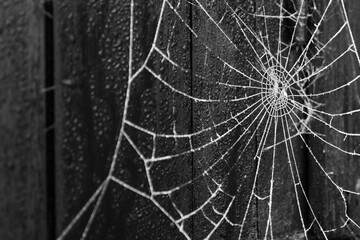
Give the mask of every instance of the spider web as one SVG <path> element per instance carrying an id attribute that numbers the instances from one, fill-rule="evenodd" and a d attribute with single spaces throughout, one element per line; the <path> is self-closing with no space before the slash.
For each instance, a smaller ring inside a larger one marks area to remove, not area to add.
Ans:
<path id="1" fill-rule="evenodd" d="M 360 63 L 344 0 L 315 1 L 285 0 L 271 2 L 258 0 L 255 4 L 237 4 L 229 0 L 214 1 L 194 0 L 188 1 L 166 0 L 156 2 L 155 31 L 150 33 L 152 40 L 142 61 L 136 60 L 139 50 L 139 5 L 132 0 L 127 7 L 129 12 L 127 79 L 121 125 L 112 161 L 107 176 L 87 202 L 57 238 L 64 240 L 82 218 L 87 219 L 82 231 L 81 239 L 91 238 L 91 231 L 97 231 L 96 217 L 103 214 L 101 206 L 107 203 L 106 193 L 124 189 L 152 204 L 178 234 L 178 238 L 191 239 L 239 239 L 284 237 L 290 228 L 293 233 L 292 239 L 327 239 L 337 236 L 357 237 L 360 221 L 349 205 L 360 195 L 360 183 L 353 179 L 355 169 L 349 169 L 343 166 L 354 166 L 359 159 L 360 133 L 354 123 L 359 117 L 359 100 L 356 93 Z M 139 170 L 134 181 L 125 170 L 129 162 Z M 157 221 L 145 213 L 138 215 L 146 221 Z M 285 223 L 290 225 L 282 231 L 276 230 Z M 191 53 L 191 57 L 184 59 L 180 53 Z M 194 14 L 195 18 L 189 18 L 189 12 Z M 139 104 L 144 112 L 138 113 Z M 143 86 L 155 86 L 152 90 Z M 145 109 L 161 109 L 152 112 Z M 327 201 L 324 207 L 320 200 Z M 159 123 L 160 118 L 168 121 Z"/>

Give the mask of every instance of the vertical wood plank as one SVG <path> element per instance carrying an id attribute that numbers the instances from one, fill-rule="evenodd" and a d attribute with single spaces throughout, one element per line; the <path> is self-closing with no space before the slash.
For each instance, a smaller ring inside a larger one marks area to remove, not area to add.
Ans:
<path id="1" fill-rule="evenodd" d="M 194 239 L 203 239 L 214 230 L 210 239 L 238 239 L 241 230 L 241 238 L 251 238 L 256 236 L 255 214 L 250 196 L 254 179 L 256 164 L 254 157 L 256 142 L 256 137 L 249 141 L 257 124 L 249 125 L 254 121 L 256 113 L 246 119 L 251 110 L 239 115 L 247 107 L 254 103 L 254 99 L 234 102 L 229 102 L 230 99 L 242 98 L 247 94 L 253 94 L 246 89 L 225 87 L 222 83 L 249 86 L 248 80 L 235 71 L 231 67 L 250 75 L 252 70 L 247 61 L 253 62 L 254 55 L 239 26 L 235 19 L 233 11 L 237 12 L 250 26 L 254 28 L 255 22 L 244 11 L 254 12 L 254 1 L 227 1 L 228 5 L 223 2 L 200 1 L 193 7 L 192 16 L 192 26 L 198 37 L 193 39 L 192 43 L 193 81 L 193 95 L 208 99 L 220 99 L 220 103 L 194 103 L 193 108 L 194 113 L 193 120 L 194 131 L 197 131 L 211 127 L 212 131 L 207 131 L 194 142 L 198 145 L 208 144 L 208 146 L 200 151 L 194 153 L 194 176 L 202 175 L 206 169 L 207 178 L 202 179 L 201 183 L 195 185 L 194 206 L 200 206 L 211 197 L 211 202 L 204 207 L 203 212 L 196 215 L 194 219 Z M 242 228 L 233 226 L 222 218 L 216 211 L 225 214 L 228 220 L 236 224 L 245 224 Z M 241 12 L 238 7 L 246 10 Z M 214 226 L 215 222 L 220 226 Z"/>
<path id="2" fill-rule="evenodd" d="M 295 166 L 295 162 L 301 178 L 303 173 L 304 154 L 301 148 L 303 142 L 298 138 L 294 138 L 289 142 L 280 144 L 276 146 L 274 155 L 274 147 L 263 152 L 261 162 L 256 193 L 265 200 L 257 199 L 258 213 L 258 224 L 259 238 L 264 238 L 268 229 L 267 239 L 271 236 L 270 230 L 275 239 L 291 239 L 304 235 L 302 228 L 298 204 L 302 204 L 302 200 L 300 188 L 295 189 L 295 185 L 294 181 L 298 182 L 298 178 Z M 259 16 L 257 19 L 257 31 L 262 34 L 262 40 L 264 45 L 268 48 L 266 51 L 260 43 L 256 44 L 258 52 L 263 52 L 270 51 L 275 59 L 278 55 L 278 48 L 284 49 L 285 44 L 290 44 L 294 26 L 286 20 L 280 22 L 278 18 L 266 18 Z M 289 115 L 282 116 L 284 117 L 273 118 L 272 127 L 270 128 L 265 147 L 271 146 L 276 142 L 281 142 L 290 135 L 297 133 L 292 125 Z M 266 1 L 256 0 L 258 15 L 263 14 L 267 16 L 276 16 L 285 15 L 290 12 L 295 12 L 295 9 L 286 9 L 292 1 Z M 276 69 L 280 64 L 284 69 L 286 63 L 285 58 L 289 58 L 288 65 L 286 71 L 290 70 L 297 54 L 298 49 L 292 48 L 290 54 L 287 50 L 281 55 L 282 59 L 273 60 L 267 65 L 266 58 L 262 59 L 265 67 Z M 269 208 L 270 193 L 272 198 L 271 209 L 271 216 L 272 227 L 268 226 Z M 258 146 L 262 137 L 266 133 L 261 130 L 258 135 Z M 277 127 L 275 132 L 275 121 L 277 121 Z M 279 40 L 283 43 L 279 47 Z M 273 184 L 271 192 L 271 180 Z M 297 197 L 295 191 L 299 191 Z M 293 171 L 294 177 L 290 172 Z M 285 74 L 284 77 L 290 77 Z M 277 114 L 281 114 L 279 110 Z"/>
<path id="3" fill-rule="evenodd" d="M 108 175 L 117 139 L 122 123 L 130 62 L 134 74 L 143 64 L 149 52 L 153 51 L 147 66 L 177 88 L 187 90 L 190 84 L 188 74 L 177 69 L 152 48 L 159 15 L 163 11 L 158 41 L 154 43 L 163 53 L 168 54 L 171 59 L 185 68 L 189 69 L 190 48 L 189 33 L 187 28 L 165 3 L 162 10 L 161 1 L 134 1 L 133 11 L 129 1 L 56 1 L 57 64 L 58 114 L 58 133 L 57 197 L 58 235 L 64 230 Z M 170 221 L 152 202 L 114 182 L 110 182 L 88 233 L 87 239 L 183 239 L 182 235 Z M 127 121 L 157 133 L 188 133 L 190 126 L 191 108 L 188 101 L 160 83 L 149 71 L 143 69 L 131 84 Z M 123 137 L 120 150 L 113 176 L 144 193 L 149 194 L 149 185 L 142 160 L 133 147 L 131 141 L 147 158 L 154 151 L 158 155 L 171 154 L 174 149 L 183 150 L 179 143 L 162 139 L 154 139 L 149 135 L 127 124 L 124 129 L 128 137 Z M 169 188 L 174 184 L 179 184 L 185 179 L 191 177 L 191 156 L 163 166 L 153 164 L 150 172 L 156 191 Z M 80 239 L 94 206 L 93 202 L 70 229 L 64 239 Z M 178 196 L 172 195 L 171 200 L 178 203 L 180 209 L 190 209 L 191 189 Z M 189 15 L 186 1 L 182 1 L 178 10 L 186 19 Z M 170 212 L 169 196 L 155 199 Z M 132 57 L 129 61 L 129 41 L 133 37 Z M 130 35 L 130 21 L 133 17 L 133 36 Z"/>
<path id="4" fill-rule="evenodd" d="M 314 137 L 309 137 L 309 146 L 327 173 L 328 177 L 320 170 L 313 157 L 309 154 L 309 198 L 315 213 L 318 217 L 321 224 L 324 229 L 331 229 L 336 228 L 337 230 L 326 234 L 329 239 L 356 239 L 359 233 L 359 229 L 349 222 L 345 227 L 339 228 L 346 222 L 346 213 L 359 225 L 359 197 L 355 195 L 344 192 L 344 196 L 341 196 L 339 189 L 329 181 L 329 176 L 339 187 L 352 191 L 359 192 L 359 173 L 360 166 L 359 161 L 359 157 L 346 154 L 335 148 Z M 347 54 L 333 65 L 331 69 L 316 84 L 316 91 L 324 91 L 335 88 L 340 85 L 345 84 L 351 79 L 355 78 L 360 73 L 359 64 L 354 54 Z M 342 88 L 317 100 L 326 103 L 321 109 L 326 112 L 333 113 L 351 111 L 360 107 L 358 98 L 359 92 L 358 81 L 348 87 Z M 346 137 L 338 132 L 330 129 L 317 121 L 311 123 L 313 127 L 323 134 L 325 140 L 347 151 L 359 153 L 358 148 L 360 142 L 358 137 Z M 341 3 L 335 2 L 333 9 L 337 9 L 322 28 L 322 30 L 325 35 L 325 39 L 329 39 L 341 26 L 344 23 L 345 17 L 343 13 Z M 359 114 L 347 115 L 338 118 L 334 117 L 330 122 L 333 126 L 346 132 L 355 133 L 359 133 Z M 347 33 L 343 33 L 340 38 L 335 38 L 330 46 L 333 51 L 328 50 L 324 57 L 326 64 L 340 54 L 344 52 L 351 42 L 351 36 Z M 360 7 L 358 1 L 346 1 L 345 5 L 356 44 L 359 42 L 358 27 L 358 22 L 359 16 L 356 10 Z M 321 239 L 326 239 L 322 235 L 320 229 L 315 225 L 311 232 L 312 236 Z M 329 2 L 324 1 L 323 8 Z M 329 118 L 325 118 L 325 121 L 329 122 Z M 310 212 L 308 217 L 311 219 Z"/>
<path id="5" fill-rule="evenodd" d="M 42 6 L 40 1 L 26 0 L 11 1 L 5 0 L 0 2 L 0 133 L 0 174 L 1 178 L 0 185 L 0 239 L 46 239 L 47 235 L 46 204 L 46 185 L 45 172 L 46 168 L 45 153 L 45 116 L 44 85 L 44 27 Z"/>
<path id="6" fill-rule="evenodd" d="M 347 12 L 349 19 L 351 28 L 358 53 L 360 54 L 360 24 L 359 26 L 360 19 L 360 15 L 358 14 L 360 10 L 360 2 L 352 0 L 353 1 L 347 1 L 345 6 L 346 6 L 348 10 Z M 350 177 L 347 183 L 347 187 L 351 190 L 358 192 L 360 192 L 360 165 L 359 158 L 352 157 L 351 164 L 348 170 L 352 169 Z M 354 219 L 354 221 L 360 226 L 360 196 L 353 195 L 348 197 L 348 212 L 350 217 Z M 356 82 L 356 84 L 348 96 L 347 103 L 354 108 L 360 108 L 360 84 Z M 360 131 L 359 120 L 360 122 L 360 116 L 357 115 L 349 120 L 349 129 L 351 129 L 358 134 Z M 351 143 L 355 148 L 358 153 L 359 151 L 360 141 L 356 140 Z M 358 236 L 360 236 L 360 230 L 353 227 L 353 232 Z M 354 61 L 353 64 L 357 64 Z M 358 71 L 357 74 L 360 74 Z"/>
<path id="7" fill-rule="evenodd" d="M 59 2 L 57 6 L 58 13 L 57 20 L 58 53 L 59 58 L 57 86 L 59 103 L 58 117 L 63 120 L 56 126 L 59 130 L 59 154 L 57 195 L 58 199 L 58 232 L 66 226 L 91 196 L 107 175 L 120 126 L 125 98 L 129 58 L 128 51 L 130 6 L 128 2 Z M 222 60 L 226 61 L 247 72 L 252 71 L 243 67 L 246 62 L 223 34 L 199 8 L 191 7 L 186 2 L 179 2 L 179 13 L 198 34 L 199 38 L 191 37 L 185 26 L 171 10 L 166 8 L 159 41 L 155 43 L 161 51 L 153 54 L 148 66 L 162 78 L 176 88 L 195 96 L 224 98 L 241 96 L 244 92 L 213 88 L 219 78 L 225 81 L 236 76 Z M 185 133 L 210 127 L 231 116 L 230 112 L 236 112 L 254 102 L 244 102 L 234 105 L 223 102 L 216 104 L 193 102 L 170 91 L 155 79 L 149 71 L 144 70 L 136 79 L 132 86 L 128 120 L 137 125 L 158 133 Z M 106 236 L 110 239 L 120 236 L 129 239 L 181 237 L 168 219 L 159 216 L 158 223 L 151 223 L 155 216 L 162 215 L 152 203 L 112 182 L 109 186 L 89 234 L 90 240 Z M 225 163 L 236 167 L 230 170 L 219 164 L 216 171 L 210 173 L 211 177 L 202 179 L 199 184 L 194 182 L 194 187 L 158 200 L 170 211 L 169 199 L 177 204 L 184 212 L 194 210 L 209 197 L 209 186 L 216 188 L 213 180 L 220 179 L 226 192 L 234 194 L 236 202 L 230 216 L 235 222 L 243 217 L 248 199 L 243 197 L 251 192 L 253 178 L 244 179 L 245 174 L 253 177 L 256 163 L 253 159 L 255 142 L 251 143 L 245 154 L 238 157 L 247 142 L 239 141 L 227 155 Z M 276 158 L 273 215 L 273 230 L 276 237 L 289 237 L 301 230 L 291 176 L 285 150 L 279 148 L 280 156 Z M 227 138 L 230 142 L 220 141 L 217 145 L 178 160 L 173 164 L 153 166 L 151 173 L 156 187 L 162 190 L 177 185 L 189 178 L 202 175 L 214 159 L 218 159 L 245 129 L 240 129 Z M 135 2 L 136 36 L 134 40 L 134 56 L 132 60 L 134 71 L 140 68 L 151 47 L 160 8 L 159 1 L 146 4 Z M 147 181 L 141 159 L 134 150 L 129 141 L 124 140 L 118 162 L 118 169 L 115 176 L 147 193 Z M 187 149 L 175 140 L 153 138 L 128 126 L 124 129 L 135 145 L 148 156 L 156 146 L 156 154 L 164 155 Z M 215 3 L 206 5 L 207 11 L 218 20 L 224 17 L 219 23 L 238 48 L 250 58 L 252 54 L 243 37 L 224 6 Z M 249 212 L 243 237 L 262 236 L 266 227 L 267 205 L 258 202 L 258 212 Z M 197 215 L 185 225 L 193 237 L 200 239 L 206 237 L 212 227 L 202 213 Z M 272 156 L 266 153 L 261 167 L 264 171 L 259 176 L 258 189 L 268 189 L 269 185 Z M 68 238 L 79 238 L 91 213 L 92 206 L 74 226 Z M 237 235 L 225 221 L 212 237 L 227 239 Z M 212 141 L 221 130 L 217 129 L 192 142 L 199 145 Z M 320 180 L 312 175 L 310 188 L 314 199 L 328 201 L 313 193 L 318 190 Z M 180 70 L 161 56 L 161 52 L 193 73 Z M 229 1 L 229 5 L 239 5 L 252 11 L 252 2 Z M 230 200 L 225 196 L 219 196 L 217 206 L 226 207 Z M 297 159 L 303 159 L 299 142 L 294 142 Z M 207 217 L 216 217 L 208 208 Z M 258 234 L 254 223 L 258 215 Z M 194 198 L 191 203 L 187 200 L 192 194 Z M 154 139 L 155 146 L 149 147 Z M 243 191 L 239 191 L 238 186 L 242 187 Z M 206 229 L 199 232 L 199 227 Z M 195 168 L 190 171 L 193 163 Z"/>

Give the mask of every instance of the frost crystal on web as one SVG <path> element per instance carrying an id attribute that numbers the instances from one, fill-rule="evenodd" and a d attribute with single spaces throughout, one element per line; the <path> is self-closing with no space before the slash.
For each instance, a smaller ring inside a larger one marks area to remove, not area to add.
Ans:
<path id="1" fill-rule="evenodd" d="M 151 3 L 154 13 L 154 31 L 148 30 L 152 41 L 145 44 L 148 48 L 141 59 L 136 58 L 141 50 L 139 21 L 142 17 L 141 1 L 131 0 L 127 6 L 129 13 L 127 79 L 121 126 L 108 175 L 83 207 L 57 238 L 67 240 L 68 233 L 81 226 L 82 239 L 89 238 L 105 225 L 94 223 L 98 215 L 107 218 L 102 206 L 110 201 L 107 195 L 117 191 L 138 196 L 136 204 L 147 204 L 167 221 L 160 227 L 172 229 L 179 239 L 276 239 L 280 237 L 296 239 L 329 239 L 340 236 L 356 239 L 360 232 L 360 217 L 354 213 L 353 201 L 359 201 L 359 180 L 348 178 L 356 175 L 356 167 L 360 170 L 360 127 L 355 126 L 360 118 L 360 105 L 358 85 L 360 70 L 360 60 L 350 26 L 346 0 L 330 0 L 326 1 L 306 0 L 249 1 L 249 4 L 226 0 L 164 0 Z M 157 219 L 145 212 L 138 216 L 141 229 Z M 140 170 L 136 173 L 124 170 L 130 165 Z M 78 225 L 79 220 L 87 223 Z M 128 174 L 135 174 L 136 179 Z"/>

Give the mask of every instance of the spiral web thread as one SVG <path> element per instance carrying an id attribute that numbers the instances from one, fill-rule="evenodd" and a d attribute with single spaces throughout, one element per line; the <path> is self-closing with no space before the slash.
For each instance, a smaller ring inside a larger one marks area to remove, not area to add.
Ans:
<path id="1" fill-rule="evenodd" d="M 350 94 L 358 85 L 360 61 L 343 0 L 330 0 L 325 3 L 317 1 L 282 0 L 272 3 L 263 2 L 257 6 L 244 9 L 225 0 L 216 3 L 202 0 L 180 1 L 163 0 L 159 7 L 156 29 L 150 50 L 140 67 L 133 64 L 136 12 L 134 0 L 129 3 L 130 11 L 128 78 L 122 123 L 108 176 L 100 185 L 88 201 L 58 237 L 64 239 L 86 212 L 91 211 L 81 238 L 86 239 L 103 202 L 105 193 L 114 183 L 148 200 L 162 212 L 185 239 L 192 239 L 189 223 L 197 224 L 196 219 L 203 219 L 197 228 L 202 230 L 202 239 L 215 239 L 225 226 L 232 229 L 238 239 L 246 239 L 252 234 L 247 231 L 253 214 L 253 202 L 264 205 L 262 214 L 263 232 L 257 238 L 275 239 L 274 227 L 278 205 L 276 194 L 279 189 L 277 174 L 279 164 L 284 165 L 292 185 L 290 194 L 296 202 L 296 216 L 299 228 L 298 236 L 309 240 L 311 231 L 325 239 L 339 231 L 346 231 L 355 239 L 360 227 L 353 216 L 347 213 L 350 199 L 359 196 L 359 185 L 340 182 L 347 177 L 348 168 L 342 171 L 330 168 L 325 158 L 337 158 L 333 161 L 359 161 L 359 131 L 344 123 L 358 118 L 360 102 L 356 99 L 347 100 L 347 104 L 336 108 L 328 108 Z M 180 129 L 176 115 L 180 107 L 174 104 L 172 108 L 172 125 L 166 129 L 155 128 L 132 119 L 130 112 L 133 91 L 142 75 L 146 74 L 167 93 L 190 104 L 193 108 L 206 109 L 210 112 L 210 118 L 197 117 L 192 130 Z M 204 49 L 203 66 L 206 70 L 212 60 L 222 67 L 219 73 L 197 71 L 195 67 L 191 70 L 172 56 L 178 46 L 172 44 L 172 33 L 162 37 L 164 25 L 174 31 L 178 28 L 186 29 L 193 40 Z M 300 144 L 313 165 L 313 171 L 322 178 L 324 191 L 341 203 L 336 206 L 336 219 L 329 224 L 323 216 L 324 212 L 318 211 L 306 188 L 300 167 L 302 160 L 297 154 Z M 140 186 L 134 185 L 116 171 L 122 160 L 121 151 L 125 145 L 133 149 L 143 166 L 145 183 Z M 199 19 L 204 19 L 214 32 L 237 57 L 224 55 L 200 29 L 196 28 L 182 12 L 183 7 L 197 10 Z M 160 176 L 160 171 L 189 157 L 193 157 L 197 171 L 189 178 L 172 184 Z M 204 88 L 219 89 L 215 92 L 197 91 L 181 87 L 166 76 L 152 63 L 157 60 L 173 72 L 189 76 L 201 83 Z M 183 208 L 176 198 L 188 188 L 199 184 L 205 186 L 204 195 L 192 209 Z M 207 158 L 196 157 L 218 148 L 219 153 Z M 230 176 L 236 174 L 235 188 L 228 189 Z M 339 73 L 338 69 L 345 64 L 351 69 L 348 74 Z M 216 118 L 218 106 L 227 106 L 228 110 Z M 241 174 L 247 166 L 254 163 L 252 174 Z M 242 52 L 245 44 L 254 57 L 244 56 Z M 174 145 L 173 152 L 163 151 L 162 146 Z M 320 153 L 312 147 L 314 143 L 324 147 Z M 215 12 L 212 7 L 217 4 L 221 5 L 221 11 Z M 170 15 L 177 20 L 171 23 L 164 20 Z M 262 180 L 264 168 L 269 168 L 266 179 Z M 247 182 L 249 187 L 244 190 L 241 179 Z M 337 76 L 339 80 L 329 81 L 331 75 Z M 165 204 L 161 199 L 170 200 L 171 204 Z M 145 148 L 143 139 L 150 139 Z M 247 152 L 254 153 L 249 159 Z M 252 148 L 256 141 L 257 149 Z M 303 215 L 307 208 L 307 216 Z"/>

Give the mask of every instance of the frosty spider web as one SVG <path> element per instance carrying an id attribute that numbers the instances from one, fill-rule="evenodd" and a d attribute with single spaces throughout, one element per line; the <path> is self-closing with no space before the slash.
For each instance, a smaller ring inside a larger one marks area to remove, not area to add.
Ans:
<path id="1" fill-rule="evenodd" d="M 216 1 L 193 0 L 189 1 L 163 0 L 152 4 L 156 10 L 155 26 L 147 52 L 141 60 L 136 59 L 139 51 L 139 4 L 132 0 L 127 7 L 129 13 L 127 79 L 120 130 L 107 177 L 61 233 L 57 239 L 65 239 L 73 229 L 83 227 L 81 239 L 88 239 L 101 228 L 108 228 L 97 224 L 96 218 L 105 214 L 101 207 L 108 203 L 106 196 L 122 189 L 122 193 L 134 194 L 157 210 L 169 222 L 168 227 L 176 230 L 177 238 L 192 239 L 273 239 L 286 236 L 291 231 L 292 239 L 328 239 L 338 236 L 346 236 L 355 239 L 359 236 L 359 217 L 350 210 L 350 203 L 360 195 L 356 179 L 347 179 L 357 171 L 343 166 L 359 166 L 360 130 L 352 124 L 359 118 L 359 103 L 356 93 L 360 70 L 360 61 L 351 29 L 344 0 L 315 1 L 285 0 L 271 2 L 259 0 L 252 4 L 241 4 L 226 0 Z M 139 169 L 135 180 L 124 171 L 129 163 Z M 138 112 L 139 104 L 145 109 L 153 107 L 154 111 Z M 145 215 L 143 221 L 158 221 Z M 85 218 L 86 225 L 79 227 L 78 222 Z M 165 236 L 155 236 L 161 240 Z M 158 119 L 167 119 L 160 123 Z"/>

